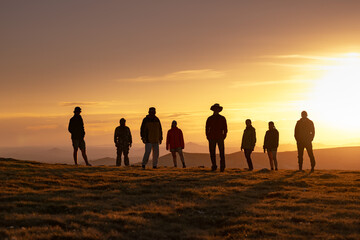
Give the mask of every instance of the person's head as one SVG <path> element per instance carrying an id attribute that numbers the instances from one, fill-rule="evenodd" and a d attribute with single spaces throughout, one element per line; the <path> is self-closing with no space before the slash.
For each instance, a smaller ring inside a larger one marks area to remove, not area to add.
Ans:
<path id="1" fill-rule="evenodd" d="M 268 124 L 269 129 L 274 129 L 275 127 L 274 122 L 270 121 Z"/>
<path id="2" fill-rule="evenodd" d="M 213 114 L 217 114 L 222 111 L 223 107 L 221 107 L 217 102 L 216 104 L 212 105 L 210 109 L 211 110 L 215 113 Z"/>
<path id="3" fill-rule="evenodd" d="M 171 128 L 172 126 L 172 128 L 177 127 L 177 123 L 174 119 L 172 122 Z"/>
<path id="4" fill-rule="evenodd" d="M 156 111 L 155 107 L 150 107 L 148 112 L 150 116 L 155 116 L 156 112 Z"/>
<path id="5" fill-rule="evenodd" d="M 307 118 L 308 115 L 306 111 L 302 111 L 301 114 L 302 119 L 303 118 Z"/>
<path id="6" fill-rule="evenodd" d="M 125 126 L 126 120 L 123 118 L 121 118 L 119 122 L 120 122 L 120 126 Z"/>
<path id="7" fill-rule="evenodd" d="M 250 119 L 247 119 L 245 122 L 247 127 L 251 126 L 252 123 Z"/>
<path id="8" fill-rule="evenodd" d="M 76 115 L 80 115 L 81 111 L 81 108 L 77 106 L 76 108 L 75 106 L 74 113 Z"/>

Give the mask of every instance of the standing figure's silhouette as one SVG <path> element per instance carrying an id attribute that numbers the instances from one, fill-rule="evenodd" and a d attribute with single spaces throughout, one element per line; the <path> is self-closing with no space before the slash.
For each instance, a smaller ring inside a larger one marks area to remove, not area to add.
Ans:
<path id="1" fill-rule="evenodd" d="M 153 168 L 157 168 L 157 164 L 159 156 L 159 144 L 161 144 L 163 139 L 162 130 L 161 124 L 159 119 L 155 116 L 156 112 L 156 110 L 154 107 L 150 107 L 149 110 L 148 115 L 143 119 L 140 131 L 141 138 L 143 142 L 145 145 L 145 152 L 143 158 L 142 164 L 142 168 L 145 169 L 146 164 L 148 163 L 149 157 L 152 149 L 153 151 Z"/>
<path id="2" fill-rule="evenodd" d="M 295 138 L 297 142 L 297 143 L 299 170 L 302 171 L 303 161 L 303 157 L 304 149 L 306 149 L 311 163 L 311 170 L 313 173 L 315 165 L 316 164 L 315 159 L 313 152 L 312 142 L 314 138 L 315 134 L 315 128 L 313 122 L 309 119 L 307 117 L 308 115 L 306 111 L 303 111 L 301 114 L 302 118 L 301 119 L 297 121 L 295 128 Z"/>
<path id="3" fill-rule="evenodd" d="M 177 126 L 177 122 L 174 120 L 172 123 L 171 129 L 169 130 L 167 134 L 166 145 L 166 150 L 170 150 L 171 153 L 173 158 L 174 167 L 177 167 L 176 152 L 179 154 L 183 167 L 184 168 L 186 168 L 185 162 L 182 149 L 185 147 L 183 135 L 182 131 Z"/>
<path id="4" fill-rule="evenodd" d="M 132 146 L 132 137 L 131 133 L 130 128 L 126 126 L 126 120 L 122 117 L 119 122 L 120 122 L 120 126 L 116 127 L 114 134 L 114 142 L 117 149 L 117 153 L 116 166 L 121 166 L 121 156 L 123 153 L 124 157 L 124 162 L 125 166 L 129 166 L 129 158 L 128 156 L 130 147 Z"/>
<path id="5" fill-rule="evenodd" d="M 256 132 L 254 127 L 253 127 L 250 119 L 248 119 L 244 122 L 246 123 L 246 127 L 243 134 L 241 147 L 241 151 L 244 150 L 244 153 L 248 164 L 249 170 L 250 171 L 254 170 L 253 169 L 253 165 L 251 157 L 251 154 L 254 150 L 256 142 Z"/>
<path id="6" fill-rule="evenodd" d="M 74 115 L 70 120 L 68 128 L 68 130 L 71 134 L 72 143 L 74 151 L 73 154 L 75 165 L 77 165 L 77 155 L 78 149 L 80 149 L 82 153 L 83 158 L 87 166 L 91 166 L 88 161 L 88 159 L 86 153 L 86 147 L 84 139 L 85 135 L 84 125 L 83 120 L 80 114 L 81 112 L 81 108 L 79 107 L 75 107 L 74 111 Z"/>
<path id="7" fill-rule="evenodd" d="M 227 130 L 228 132 L 226 118 L 218 113 L 224 108 L 217 103 L 210 108 L 213 112 L 212 116 L 208 117 L 206 124 L 206 136 L 209 142 L 209 146 L 210 156 L 212 164 L 212 171 L 215 171 L 217 169 L 216 160 L 216 143 L 219 149 L 220 155 L 220 171 L 223 172 L 225 168 L 225 160 L 224 141 L 227 135 Z"/>
<path id="8" fill-rule="evenodd" d="M 263 144 L 264 153 L 267 151 L 270 163 L 270 166 L 271 170 L 274 170 L 274 166 L 275 166 L 275 170 L 278 170 L 277 154 L 277 150 L 279 143 L 279 133 L 275 126 L 274 122 L 270 121 L 268 124 L 269 129 L 266 133 L 264 139 L 264 146 Z"/>

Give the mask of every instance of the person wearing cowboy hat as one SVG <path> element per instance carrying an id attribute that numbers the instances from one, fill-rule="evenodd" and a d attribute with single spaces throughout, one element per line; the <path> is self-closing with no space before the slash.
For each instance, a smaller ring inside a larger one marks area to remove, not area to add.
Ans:
<path id="1" fill-rule="evenodd" d="M 223 107 L 222 107 L 217 103 L 210 107 L 214 114 L 207 118 L 206 125 L 206 136 L 209 142 L 209 147 L 210 155 L 212 166 L 212 171 L 215 171 L 217 169 L 216 160 L 216 146 L 217 144 L 219 149 L 220 155 L 220 171 L 223 172 L 225 168 L 225 160 L 224 141 L 227 135 L 227 125 L 226 118 L 218 113 L 222 111 Z"/>
<path id="2" fill-rule="evenodd" d="M 74 115 L 70 120 L 68 128 L 68 130 L 71 134 L 72 143 L 74 151 L 73 154 L 75 165 L 78 165 L 77 160 L 77 155 L 78 149 L 80 149 L 82 153 L 83 158 L 87 166 L 91 166 L 88 161 L 88 159 L 86 153 L 86 148 L 84 138 L 85 135 L 84 126 L 83 120 L 80 114 L 81 112 L 81 108 L 79 107 L 75 107 L 74 111 Z"/>

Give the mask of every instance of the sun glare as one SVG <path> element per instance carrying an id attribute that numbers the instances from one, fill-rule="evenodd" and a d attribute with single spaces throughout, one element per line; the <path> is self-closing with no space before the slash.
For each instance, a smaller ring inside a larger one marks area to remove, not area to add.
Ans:
<path id="1" fill-rule="evenodd" d="M 326 71 L 325 75 L 315 83 L 315 88 L 311 95 L 309 105 L 313 115 L 329 126 L 350 131 L 360 131 L 360 108 L 358 105 L 360 102 L 360 53 L 348 53 L 337 59 L 334 65 L 323 67 Z"/>

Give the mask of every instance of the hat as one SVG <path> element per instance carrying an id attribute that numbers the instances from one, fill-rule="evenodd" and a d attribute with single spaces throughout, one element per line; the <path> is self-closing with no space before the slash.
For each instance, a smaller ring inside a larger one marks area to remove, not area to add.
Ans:
<path id="1" fill-rule="evenodd" d="M 81 112 L 81 108 L 80 107 L 75 107 L 74 112 L 74 113 L 77 112 Z"/>
<path id="2" fill-rule="evenodd" d="M 212 106 L 211 106 L 210 110 L 215 111 L 215 109 L 218 109 L 219 112 L 221 112 L 223 108 L 224 107 L 222 107 L 217 103 L 215 104 Z"/>

